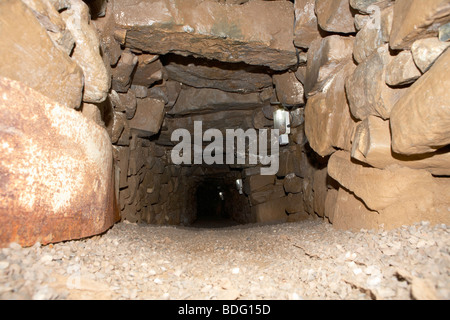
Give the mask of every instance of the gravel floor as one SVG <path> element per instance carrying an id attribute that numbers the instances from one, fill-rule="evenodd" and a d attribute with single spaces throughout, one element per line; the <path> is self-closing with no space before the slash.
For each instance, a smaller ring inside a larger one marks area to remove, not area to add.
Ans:
<path id="1" fill-rule="evenodd" d="M 358 233 L 336 231 L 330 225 L 318 220 L 272 225 L 256 225 L 238 226 L 221 229 L 206 229 L 179 227 L 162 227 L 121 223 L 116 225 L 104 235 L 78 241 L 73 241 L 46 246 L 35 245 L 29 248 L 21 248 L 17 243 L 0 250 L 0 299 L 412 299 L 450 299 L 450 240 L 448 227 L 444 225 L 432 227 L 425 223 L 388 232 L 362 231 Z"/>

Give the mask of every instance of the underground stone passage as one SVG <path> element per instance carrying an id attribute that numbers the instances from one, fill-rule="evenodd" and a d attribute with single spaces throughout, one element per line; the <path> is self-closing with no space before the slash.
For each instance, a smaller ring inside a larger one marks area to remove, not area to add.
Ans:
<path id="1" fill-rule="evenodd" d="M 0 2 L 0 226 L 0 298 L 73 298 L 99 294 L 109 298 L 282 298 L 381 298 L 449 298 L 448 225 L 450 221 L 450 74 L 450 6 L 447 0 L 237 0 L 7 0 Z M 59 285 L 74 276 L 94 283 L 94 291 L 85 288 L 64 293 Z M 122 251 L 122 247 L 146 252 L 136 260 Z M 42 274 L 39 264 L 58 271 L 58 279 Z M 145 266 L 132 281 L 132 263 Z M 34 285 L 41 278 L 52 279 L 53 286 Z M 105 253 L 102 261 L 97 254 L 100 247 Z M 201 252 L 195 259 L 189 252 Z"/>

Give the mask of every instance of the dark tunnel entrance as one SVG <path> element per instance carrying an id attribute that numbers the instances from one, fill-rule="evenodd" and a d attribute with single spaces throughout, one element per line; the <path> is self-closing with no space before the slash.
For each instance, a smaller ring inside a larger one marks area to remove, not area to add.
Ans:
<path id="1" fill-rule="evenodd" d="M 196 216 L 195 220 L 191 225 L 192 227 L 207 228 L 217 228 L 228 227 L 249 222 L 247 217 L 250 213 L 247 197 L 239 192 L 236 186 L 235 178 L 230 176 L 220 177 L 205 177 L 197 184 L 195 193 L 196 209 Z"/>

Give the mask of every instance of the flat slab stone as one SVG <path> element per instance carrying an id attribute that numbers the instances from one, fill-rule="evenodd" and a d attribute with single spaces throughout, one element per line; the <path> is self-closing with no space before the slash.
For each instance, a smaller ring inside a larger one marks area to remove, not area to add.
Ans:
<path id="1" fill-rule="evenodd" d="M 284 70 L 297 63 L 296 52 L 293 43 L 294 8 L 292 3 L 287 1 L 253 1 L 240 5 L 223 4 L 216 1 L 190 0 L 180 1 L 158 0 L 124 0 L 114 2 L 114 13 L 117 27 L 127 30 L 125 43 L 127 47 L 159 54 L 166 54 L 170 52 L 186 56 L 190 55 L 228 62 L 244 62 L 254 65 L 264 65 L 276 70 Z M 272 21 L 277 23 L 266 23 Z"/>
<path id="2" fill-rule="evenodd" d="M 115 212 L 114 189 L 111 142 L 106 131 L 92 121 L 87 119 L 80 113 L 56 103 L 34 90 L 18 82 L 0 76 L 0 152 L 1 156 L 0 163 L 0 248 L 11 242 L 16 242 L 24 246 L 32 245 L 39 240 L 42 244 L 86 237 L 104 232 L 114 223 L 116 217 Z"/>

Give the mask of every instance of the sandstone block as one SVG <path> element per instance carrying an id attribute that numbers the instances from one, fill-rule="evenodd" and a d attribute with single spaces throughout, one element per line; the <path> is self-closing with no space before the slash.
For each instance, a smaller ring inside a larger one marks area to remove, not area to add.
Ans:
<path id="1" fill-rule="evenodd" d="M 398 203 L 405 202 L 412 199 L 434 199 L 433 192 L 436 186 L 435 181 L 431 174 L 424 170 L 416 170 L 404 167 L 393 166 L 389 167 L 384 170 L 364 167 L 351 161 L 350 154 L 344 151 L 340 151 L 333 154 L 329 161 L 328 170 L 329 175 L 347 189 L 351 191 L 366 204 L 369 209 L 379 211 L 385 209 L 391 205 Z"/>
<path id="2" fill-rule="evenodd" d="M 142 86 L 146 87 L 150 87 L 154 83 L 163 79 L 163 67 L 157 55 L 147 54 L 143 54 L 138 56 L 138 61 L 136 69 L 133 75 L 133 81 L 132 79 L 133 84 Z"/>
<path id="3" fill-rule="evenodd" d="M 296 194 L 301 192 L 302 190 L 302 179 L 296 176 L 295 173 L 290 173 L 284 178 L 283 185 L 284 189 L 286 193 L 292 193 Z"/>
<path id="4" fill-rule="evenodd" d="M 291 133 L 292 141 L 296 144 L 302 146 L 306 144 L 307 140 L 306 135 L 304 130 L 304 126 L 302 124 L 302 126 L 294 128 L 291 129 Z"/>
<path id="5" fill-rule="evenodd" d="M 135 116 L 130 120 L 129 119 L 129 124 L 132 132 L 136 132 L 140 137 L 147 137 L 158 133 L 161 127 L 163 121 L 164 115 L 164 103 L 159 100 L 149 98 L 145 99 L 137 99 L 137 108 Z"/>
<path id="6" fill-rule="evenodd" d="M 254 206 L 251 208 L 252 214 L 256 219 L 256 222 L 263 223 L 269 222 L 273 222 L 286 221 L 287 219 L 287 215 L 285 211 L 285 205 L 286 201 L 285 197 L 277 199 Z"/>
<path id="7" fill-rule="evenodd" d="M 114 110 L 118 112 L 125 112 L 128 120 L 132 119 L 134 116 L 136 111 L 137 105 L 136 95 L 134 89 L 129 89 L 126 94 L 118 93 L 113 90 L 110 95 L 110 99 L 114 107 Z"/>
<path id="8" fill-rule="evenodd" d="M 371 17 L 370 15 L 360 14 L 355 14 L 354 21 L 355 19 L 355 26 L 356 30 L 360 31 L 371 19 Z M 374 21 L 373 19 L 372 21 Z"/>
<path id="9" fill-rule="evenodd" d="M 109 71 L 106 67 L 100 54 L 100 44 L 98 36 L 94 26 L 90 23 L 89 8 L 82 0 L 70 0 L 70 8 L 62 12 L 61 15 L 68 29 L 72 34 L 75 40 L 76 45 L 72 54 L 72 59 L 83 69 L 85 86 L 84 85 L 83 101 L 94 103 L 98 103 L 103 102 L 106 98 L 111 85 L 110 75 Z"/>
<path id="10" fill-rule="evenodd" d="M 296 161 L 294 153 L 289 150 L 289 149 L 284 148 L 279 151 L 279 169 L 276 175 L 279 178 L 283 178 L 287 175 L 295 172 L 295 165 Z"/>
<path id="11" fill-rule="evenodd" d="M 271 186 L 275 185 L 276 180 L 275 176 L 267 175 L 250 175 L 252 176 L 248 176 L 244 181 L 244 184 L 243 189 L 246 194 L 249 195 L 258 190 L 266 186 L 272 185 Z"/>
<path id="12" fill-rule="evenodd" d="M 411 86 L 405 95 L 398 102 L 393 109 L 391 116 L 392 148 L 394 152 L 407 155 L 431 152 L 450 144 L 450 93 L 448 89 L 450 85 L 450 75 L 448 71 L 450 67 L 450 51 L 447 50 L 436 62 L 430 70 Z"/>
<path id="13" fill-rule="evenodd" d="M 9 0 L 0 2 L 0 50 L 1 54 L 0 75 L 22 82 L 64 106 L 71 108 L 78 108 L 81 103 L 83 84 L 83 73 L 81 69 L 67 54 L 55 47 L 43 27 L 39 23 L 30 10 L 19 0 Z"/>
<path id="14" fill-rule="evenodd" d="M 325 86 L 334 75 L 338 69 L 351 59 L 353 51 L 353 38 L 342 37 L 337 35 L 333 35 L 322 39 L 318 39 L 312 42 L 308 52 L 307 66 L 304 86 L 307 96 L 311 96 L 322 91 Z"/>
<path id="15" fill-rule="evenodd" d="M 138 58 L 134 54 L 129 51 L 124 51 L 121 56 L 119 61 L 116 67 L 112 71 L 112 89 L 118 92 L 125 93 L 127 92 L 131 85 L 131 81 L 132 81 L 131 77 L 134 70 L 138 62 Z"/>
<path id="16" fill-rule="evenodd" d="M 409 225 L 423 221 L 428 221 L 433 224 L 440 223 L 446 224 L 450 221 L 448 213 L 448 204 L 433 203 L 433 199 L 427 198 L 412 199 L 409 201 L 399 202 L 379 212 L 369 210 L 359 198 L 352 193 L 340 187 L 335 207 L 333 222 L 333 226 L 338 229 L 358 231 L 361 229 L 377 229 L 381 227 L 386 230 L 398 228 L 404 225 Z M 440 181 L 436 183 L 440 185 L 437 189 L 441 188 L 447 192 L 449 192 L 448 182 Z"/>
<path id="17" fill-rule="evenodd" d="M 358 12 L 367 13 L 373 13 L 373 9 L 371 9 L 375 6 L 381 9 L 388 7 L 392 5 L 393 5 L 395 0 L 350 0 L 350 6 L 354 9 L 360 11 Z"/>
<path id="18" fill-rule="evenodd" d="M 225 4 L 214 1 L 195 0 L 174 2 L 167 0 L 150 1 L 146 0 L 124 0 L 114 2 L 114 12 L 117 26 L 126 30 L 126 46 L 144 51 L 160 54 L 174 53 L 186 56 L 191 55 L 228 62 L 243 62 L 253 65 L 264 65 L 276 70 L 284 70 L 291 66 L 296 64 L 297 60 L 293 40 L 294 11 L 293 4 L 287 1 L 253 1 L 240 5 Z M 277 23 L 265 23 L 268 21 L 277 21 Z"/>
<path id="19" fill-rule="evenodd" d="M 411 50 L 415 63 L 422 73 L 427 72 L 434 63 L 450 45 L 448 42 L 443 42 L 436 38 L 428 38 L 424 39 L 418 40 L 412 44 Z"/>
<path id="20" fill-rule="evenodd" d="M 82 109 L 81 110 L 83 115 L 88 119 L 94 122 L 98 125 L 104 127 L 105 127 L 105 125 L 102 119 L 101 111 L 97 105 L 87 103 L 83 103 L 82 105 Z"/>
<path id="21" fill-rule="evenodd" d="M 75 44 L 75 41 L 71 32 L 67 28 L 59 13 L 51 3 L 49 0 L 22 0 L 32 11 L 39 22 L 43 28 L 47 30 L 48 35 L 54 44 L 58 48 L 68 55 L 71 54 Z"/>
<path id="22" fill-rule="evenodd" d="M 424 169 L 435 175 L 450 175 L 450 153 L 448 148 L 436 153 L 420 155 L 415 155 L 407 156 L 394 153 L 391 149 L 391 137 L 389 125 L 389 121 L 382 120 L 380 117 L 370 116 L 358 125 L 353 139 L 352 158 L 369 164 L 374 167 L 382 169 L 394 164 L 415 169 Z"/>
<path id="23" fill-rule="evenodd" d="M 345 230 L 358 231 L 362 229 L 371 230 L 378 229 L 381 223 L 378 212 L 374 211 L 368 209 L 363 202 L 356 198 L 354 194 L 341 187 L 337 192 L 336 199 L 334 206 L 334 210 L 331 214 L 333 218 L 331 219 L 334 227 L 337 229 Z"/>
<path id="24" fill-rule="evenodd" d="M 289 106 L 297 106 L 305 104 L 304 93 L 304 89 L 302 83 L 298 81 L 294 73 L 290 71 L 284 73 L 280 74 L 274 74 L 273 78 L 273 82 L 275 86 L 278 99 L 278 101 L 284 105 Z"/>
<path id="25" fill-rule="evenodd" d="M 131 85 L 129 92 L 130 90 L 134 91 L 136 98 L 144 99 L 145 98 L 148 96 L 148 91 L 149 91 L 147 87 L 146 86 L 138 85 Z M 133 115 L 134 117 L 134 114 Z M 131 117 L 132 119 L 132 116 Z"/>
<path id="26" fill-rule="evenodd" d="M 181 83 L 180 83 L 176 81 L 166 81 L 164 84 L 165 90 L 167 97 L 168 102 L 166 103 L 166 107 L 168 108 L 172 108 L 175 104 L 181 91 L 181 87 L 182 87 Z"/>
<path id="27" fill-rule="evenodd" d="M 333 78 L 328 86 L 328 91 L 324 93 L 320 93 L 309 98 L 305 110 L 305 133 L 311 146 L 319 155 L 324 156 L 329 155 L 335 151 L 334 147 L 346 150 L 350 150 L 351 146 L 351 140 L 355 126 L 355 123 L 351 116 L 349 107 L 345 91 L 345 81 L 348 76 L 351 75 L 355 67 L 353 63 L 349 62 Z"/>
<path id="28" fill-rule="evenodd" d="M 389 51 L 387 45 L 381 47 L 364 62 L 358 66 L 352 76 L 347 79 L 346 86 L 346 91 L 352 115 L 356 118 L 362 120 L 371 115 L 379 116 L 385 119 L 389 118 L 393 106 L 404 92 L 402 89 L 394 89 L 387 86 L 385 73 L 386 67 L 390 61 Z"/>
<path id="29" fill-rule="evenodd" d="M 413 57 L 410 51 L 404 51 L 401 52 L 396 56 L 392 58 L 391 62 L 387 65 L 386 70 L 386 83 L 391 86 L 398 86 L 410 84 L 416 81 L 421 75 L 421 73 L 414 62 Z"/>
<path id="30" fill-rule="evenodd" d="M 0 77 L 0 127 L 5 128 L 1 130 L 1 150 L 0 173 L 2 177 L 0 185 L 0 247 L 14 241 L 24 246 L 30 246 L 39 240 L 42 244 L 86 237 L 103 232 L 115 222 L 114 186 L 111 143 L 106 131 L 85 118 L 82 114 L 56 103 L 34 90 L 18 82 Z"/>
<path id="31" fill-rule="evenodd" d="M 273 124 L 274 125 L 272 120 L 268 120 L 265 116 L 262 109 L 255 109 L 254 113 L 253 114 L 253 127 L 256 129 L 273 128 Z"/>
<path id="32" fill-rule="evenodd" d="M 310 219 L 310 216 L 305 212 L 296 212 L 298 213 L 289 214 L 287 220 L 287 222 L 297 222 L 304 221 Z"/>
<path id="33" fill-rule="evenodd" d="M 181 91 L 176 103 L 168 113 L 174 115 L 184 115 L 215 112 L 220 111 L 238 109 L 238 110 L 249 109 L 253 110 L 255 107 L 264 105 L 260 99 L 258 93 L 252 93 L 244 94 L 221 91 L 221 90 L 205 88 L 205 89 L 190 88 Z"/>
<path id="34" fill-rule="evenodd" d="M 324 208 L 324 216 L 328 218 L 328 219 L 332 224 L 334 221 L 334 217 L 335 209 L 338 197 L 338 190 L 334 189 L 329 189 L 327 193 Z"/>
<path id="35" fill-rule="evenodd" d="M 111 118 L 109 120 L 107 124 L 107 131 L 113 144 L 117 143 L 122 134 L 123 133 L 125 124 L 127 120 L 125 114 L 118 112 L 114 112 L 114 110 L 111 114 Z"/>
<path id="36" fill-rule="evenodd" d="M 205 114 L 195 114 L 189 117 L 171 118 L 166 117 L 164 120 L 167 126 L 167 131 L 162 131 L 158 139 L 158 143 L 169 145 L 174 145 L 171 141 L 171 136 L 173 131 L 179 128 L 187 129 L 191 134 L 192 140 L 193 142 L 194 122 L 197 121 L 202 121 L 203 132 L 211 128 L 241 128 L 245 130 L 253 127 L 253 110 L 229 110 L 227 111 L 222 111 Z M 225 129 L 223 129 L 221 133 L 225 136 Z"/>
<path id="37" fill-rule="evenodd" d="M 252 192 L 249 197 L 251 205 L 254 206 L 260 204 L 265 203 L 272 200 L 281 198 L 285 197 L 285 193 L 282 185 L 267 185 L 257 190 Z"/>
<path id="38" fill-rule="evenodd" d="M 98 32 L 104 57 L 109 61 L 110 66 L 115 66 L 120 58 L 122 51 L 121 47 L 114 37 L 115 26 L 115 22 L 112 7 L 114 6 L 112 1 L 106 2 L 106 11 L 104 16 L 91 21 L 93 25 L 94 25 Z"/>
<path id="39" fill-rule="evenodd" d="M 272 80 L 269 74 L 267 74 L 267 68 L 247 65 L 243 63 L 225 64 L 212 60 L 182 57 L 173 55 L 168 58 L 169 62 L 165 67 L 170 79 L 197 88 L 211 88 L 229 92 L 247 93 L 260 91 L 265 88 L 272 87 Z"/>
<path id="40" fill-rule="evenodd" d="M 356 36 L 354 50 L 354 57 L 357 62 L 361 63 L 374 53 L 382 45 L 389 42 L 390 32 L 392 27 L 393 15 L 394 14 L 393 7 L 389 7 L 381 11 L 377 12 L 370 16 Z"/>
<path id="41" fill-rule="evenodd" d="M 318 21 L 318 23 L 322 29 L 329 32 L 344 33 L 348 34 L 350 33 L 354 33 L 355 31 L 354 21 L 351 10 L 348 0 L 335 0 L 331 1 L 325 0 L 316 0 L 315 6 L 315 10 Z"/>
<path id="42" fill-rule="evenodd" d="M 440 26 L 450 22 L 450 3 L 446 0 L 429 0 L 425 1 L 419 0 L 396 0 L 394 8 L 394 17 L 390 41 L 391 48 L 396 50 L 403 49 L 410 49 L 412 44 L 417 40 L 438 35 L 438 30 Z"/>
<path id="43" fill-rule="evenodd" d="M 296 194 L 289 194 L 286 198 L 286 206 L 285 210 L 289 215 L 299 213 L 304 213 L 303 195 L 300 193 Z"/>
<path id="44" fill-rule="evenodd" d="M 291 110 L 290 113 L 290 125 L 291 129 L 294 128 L 300 127 L 300 126 L 304 125 L 304 115 L 305 109 L 303 108 L 296 108 L 298 109 Z"/>
<path id="45" fill-rule="evenodd" d="M 295 13 L 294 43 L 296 47 L 305 48 L 309 48 L 310 44 L 316 39 L 321 37 L 320 36 L 317 19 L 315 12 L 315 0 L 296 0 L 294 5 Z"/>
<path id="46" fill-rule="evenodd" d="M 132 138 L 130 127 L 128 121 L 124 121 L 124 125 L 122 135 L 121 133 L 120 137 L 116 143 L 116 145 L 121 146 L 130 146 L 131 140 L 131 136 Z"/>

